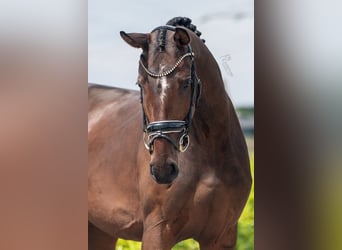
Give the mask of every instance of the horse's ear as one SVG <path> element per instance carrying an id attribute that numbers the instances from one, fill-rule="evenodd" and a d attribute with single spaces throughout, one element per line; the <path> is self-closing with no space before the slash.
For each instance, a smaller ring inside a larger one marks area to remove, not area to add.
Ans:
<path id="1" fill-rule="evenodd" d="M 186 29 L 180 27 L 176 27 L 175 31 L 174 38 L 175 41 L 177 46 L 179 46 L 179 47 L 188 45 L 190 42 L 190 37 Z"/>
<path id="2" fill-rule="evenodd" d="M 148 43 L 148 34 L 140 33 L 130 33 L 128 34 L 123 31 L 120 31 L 120 35 L 124 41 L 125 41 L 130 45 L 133 47 L 137 48 L 141 48 L 143 49 L 147 47 Z"/>

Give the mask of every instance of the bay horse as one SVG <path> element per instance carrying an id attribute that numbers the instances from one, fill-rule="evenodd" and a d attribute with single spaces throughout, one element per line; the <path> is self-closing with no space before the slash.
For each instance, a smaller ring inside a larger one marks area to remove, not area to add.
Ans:
<path id="1" fill-rule="evenodd" d="M 200 33 L 188 18 L 178 17 L 170 20 L 166 25 L 155 28 L 149 33 L 130 33 L 120 32 L 121 38 L 131 46 L 142 50 L 139 62 L 138 79 L 139 91 L 93 85 L 88 88 L 88 228 L 89 238 L 88 242 L 90 250 L 105 250 L 113 249 L 118 238 L 142 241 L 142 250 L 170 250 L 177 242 L 190 238 L 198 240 L 201 250 L 235 249 L 237 234 L 237 222 L 244 207 L 250 191 L 251 178 L 247 148 L 233 105 L 225 90 L 218 64 L 200 37 Z"/>

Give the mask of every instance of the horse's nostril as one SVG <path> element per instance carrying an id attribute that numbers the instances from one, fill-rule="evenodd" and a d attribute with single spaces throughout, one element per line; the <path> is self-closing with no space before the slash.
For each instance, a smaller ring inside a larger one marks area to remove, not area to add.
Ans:
<path id="1" fill-rule="evenodd" d="M 178 166 L 174 163 L 170 163 L 169 168 L 169 172 L 170 176 L 175 177 L 178 175 L 179 169 L 178 171 Z"/>
<path id="2" fill-rule="evenodd" d="M 153 176 L 155 176 L 155 170 L 153 165 L 151 163 L 150 166 L 150 174 Z"/>
<path id="3" fill-rule="evenodd" d="M 176 163 L 171 162 L 164 165 L 159 166 L 159 167 L 154 165 L 152 162 L 150 165 L 150 174 L 155 181 L 160 184 L 168 184 L 172 182 L 178 175 L 179 171 L 178 167 Z"/>

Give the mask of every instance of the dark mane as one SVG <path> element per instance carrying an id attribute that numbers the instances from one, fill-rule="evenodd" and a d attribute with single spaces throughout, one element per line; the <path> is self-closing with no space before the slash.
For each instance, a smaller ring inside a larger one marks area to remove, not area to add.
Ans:
<path id="1" fill-rule="evenodd" d="M 163 29 L 159 30 L 159 32 L 157 38 L 158 43 L 159 51 L 163 51 L 165 50 L 166 42 L 166 34 L 167 30 L 166 29 Z"/>
<path id="2" fill-rule="evenodd" d="M 199 38 L 201 35 L 201 33 L 194 24 L 190 23 L 193 21 L 189 18 L 185 17 L 174 17 L 166 23 L 167 25 L 176 26 L 182 26 L 187 28 L 194 32 Z M 204 39 L 200 39 L 204 42 L 206 41 Z"/>
<path id="3" fill-rule="evenodd" d="M 177 26 L 182 26 L 191 30 L 192 31 L 199 37 L 201 36 L 201 33 L 193 23 L 192 25 L 192 21 L 190 18 L 184 17 L 174 17 L 166 23 L 166 25 Z M 157 42 L 160 53 L 161 52 L 165 51 L 166 41 L 166 34 L 167 30 L 165 29 L 160 29 L 158 32 L 157 38 Z M 205 40 L 203 39 L 201 39 L 203 42 L 204 44 Z"/>

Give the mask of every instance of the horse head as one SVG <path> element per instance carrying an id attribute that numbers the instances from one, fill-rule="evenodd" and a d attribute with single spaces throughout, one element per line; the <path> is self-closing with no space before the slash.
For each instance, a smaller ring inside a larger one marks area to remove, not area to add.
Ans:
<path id="1" fill-rule="evenodd" d="M 171 184 L 179 174 L 178 157 L 179 153 L 186 151 L 190 143 L 189 130 L 191 122 L 200 93 L 201 85 L 196 73 L 195 66 L 195 54 L 191 47 L 190 30 L 180 26 L 171 26 L 168 25 L 155 28 L 151 33 L 126 33 L 121 30 L 120 34 L 124 41 L 133 47 L 142 49 L 142 53 L 140 57 L 139 66 L 138 79 L 137 83 L 141 91 L 141 101 L 143 114 L 144 142 L 146 147 L 150 153 L 150 171 L 151 175 L 156 182 L 160 184 Z"/>

